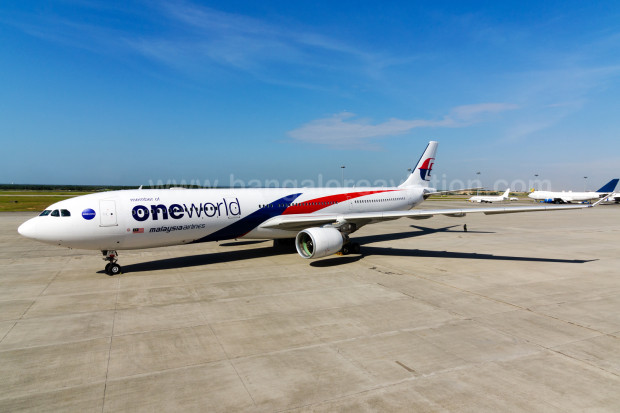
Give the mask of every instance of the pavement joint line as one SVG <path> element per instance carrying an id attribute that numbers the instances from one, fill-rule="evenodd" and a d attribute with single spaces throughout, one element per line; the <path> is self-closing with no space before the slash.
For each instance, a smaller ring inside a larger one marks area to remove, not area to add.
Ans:
<path id="1" fill-rule="evenodd" d="M 7 336 L 8 336 L 19 321 L 23 320 L 24 315 L 30 310 L 35 303 L 36 302 L 36 298 L 34 298 L 28 307 L 22 313 L 19 317 L 20 318 L 16 319 L 11 327 L 6 333 L 0 340 L 0 345 L 4 340 Z M 57 270 L 55 274 L 45 287 L 37 296 L 37 298 L 42 296 L 43 292 L 49 288 L 49 285 L 57 278 L 61 271 L 62 270 Z"/>
<path id="2" fill-rule="evenodd" d="M 498 333 L 511 338 L 516 338 L 524 341 L 536 347 L 546 350 L 589 366 L 615 376 L 620 377 L 620 374 L 608 370 L 602 367 L 570 355 L 564 353 L 559 350 L 557 350 L 553 347 L 549 347 L 524 338 L 512 335 L 502 330 L 485 324 L 474 318 L 473 321 L 493 330 Z M 608 337 L 619 338 L 612 335 L 571 322 L 543 314 L 536 313 L 528 308 L 525 310 L 534 314 L 546 317 L 582 328 L 588 329 L 599 334 L 599 336 L 586 338 L 567 343 L 562 344 L 556 347 L 579 342 L 585 342 L 597 337 L 608 336 Z"/>
<path id="3" fill-rule="evenodd" d="M 117 314 L 118 300 L 119 295 L 120 291 L 120 278 L 123 278 L 121 273 L 116 282 L 116 294 L 112 325 L 111 334 L 109 339 L 108 358 L 107 357 L 106 372 L 103 391 L 102 400 L 102 413 L 104 412 L 105 406 L 107 387 L 111 355 L 111 351 L 113 343 L 115 323 Z"/>
<path id="4" fill-rule="evenodd" d="M 271 312 L 261 314 L 248 317 L 240 318 L 236 318 L 214 321 L 209 322 L 216 323 L 228 322 L 247 321 L 253 320 L 267 316 L 275 315 L 288 316 L 292 316 L 328 310 L 363 307 L 369 304 L 365 302 L 366 303 L 359 304 L 340 306 L 322 307 L 318 309 L 312 309 L 304 311 L 280 312 L 275 313 Z M 389 300 L 389 302 L 398 301 L 403 301 L 411 299 L 403 297 Z"/>
<path id="5" fill-rule="evenodd" d="M 209 302 L 207 303 L 216 302 L 230 302 L 238 300 L 246 300 L 249 298 L 256 298 L 275 297 L 280 296 L 295 295 L 301 293 L 314 293 L 324 291 L 328 291 L 341 290 L 345 289 L 350 290 L 352 287 L 350 286 L 339 286 L 337 287 L 330 287 L 313 289 L 291 290 L 275 293 L 251 295 L 245 296 L 233 297 L 229 297 L 220 299 L 208 300 L 201 300 L 196 302 Z M 367 282 L 369 283 L 361 283 L 357 284 L 353 287 L 359 287 L 376 285 L 376 283 Z"/>
<path id="6" fill-rule="evenodd" d="M 44 294 L 50 286 L 58 277 L 58 275 L 63 271 L 61 270 L 57 270 L 52 278 L 48 283 L 44 289 L 39 293 L 37 297 L 41 297 L 45 295 Z"/>
<path id="7" fill-rule="evenodd" d="M 465 360 L 466 364 L 452 368 L 445 369 L 427 374 L 422 374 L 391 382 L 386 382 L 385 385 L 370 387 L 358 392 L 354 392 L 340 395 L 331 399 L 326 399 L 319 402 L 283 409 L 273 410 L 277 412 L 283 412 L 290 411 L 305 407 L 323 404 L 329 402 L 348 398 L 349 397 L 387 388 L 407 382 L 457 371 L 473 368 L 479 365 L 485 364 L 493 362 L 470 363 Z M 131 375 L 109 379 L 113 382 L 143 377 L 147 377 L 153 375 L 158 375 L 164 372 L 177 371 L 224 362 L 225 359 L 170 368 L 150 372 Z M 235 367 L 233 361 L 261 356 L 294 351 L 301 349 L 322 346 L 320 345 L 309 346 L 259 354 L 233 358 L 227 360 L 231 364 L 249 395 L 255 406 L 258 406 Z M 80 387 L 78 386 L 67 386 L 63 388 Z M 108 379 L 106 377 L 106 387 Z"/>
<path id="8" fill-rule="evenodd" d="M 218 303 L 239 301 L 240 300 L 246 300 L 250 298 L 261 298 L 277 296 L 295 295 L 301 292 L 306 293 L 314 293 L 322 291 L 329 291 L 346 289 L 350 289 L 350 286 L 335 287 L 331 288 L 307 289 L 268 294 L 252 295 L 211 300 L 190 300 L 180 303 L 176 303 L 151 304 L 125 307 L 121 308 L 117 308 L 118 302 L 119 287 L 117 282 L 115 289 L 117 292 L 117 300 L 114 311 L 120 311 L 137 309 L 142 308 L 150 308 L 165 307 L 171 305 L 198 303 L 209 303 L 218 302 Z M 91 293 L 85 293 L 53 295 L 47 295 L 43 296 L 41 292 L 38 297 L 66 297 L 93 294 Z M 32 320 L 50 317 L 61 317 L 68 314 L 51 314 L 53 315 L 28 318 L 27 320 Z M 373 286 L 379 283 L 366 282 L 357 284 L 354 287 Z M 225 321 L 237 321 L 257 318 L 263 315 L 236 319 L 222 320 Z M 322 309 L 355 307 L 363 304 L 344 306 L 326 307 Z M 70 314 L 89 314 L 103 311 L 84 311 L 82 312 L 75 312 Z M 22 315 L 22 318 L 36 301 L 35 299 Z M 154 287 L 154 288 L 136 291 L 154 290 L 167 287 Z M 391 287 L 382 286 L 393 291 Z M 280 314 L 294 314 L 293 313 L 277 313 Z M 205 324 L 211 322 L 205 319 Z M 309 310 L 305 312 L 311 312 L 316 310 Z M 49 283 L 48 285 L 45 289 L 49 288 Z M 400 293 L 406 296 L 408 294 Z M 114 281 L 121 280 L 119 278 Z"/>
<path id="9" fill-rule="evenodd" d="M 17 323 L 17 320 L 14 320 L 13 324 L 4 335 L 0 340 L 0 344 L 2 343 L 4 339 L 8 336 Z M 1 350 L 0 353 L 2 352 Z"/>
<path id="10" fill-rule="evenodd" d="M 246 384 L 237 370 L 229 355 L 212 326 L 204 314 L 204 310 L 201 307 L 199 312 L 200 316 L 205 323 L 200 325 L 205 325 L 209 327 L 209 329 L 213 335 L 225 356 L 228 363 L 233 369 L 234 371 L 254 405 L 256 407 L 256 402 L 253 397 L 246 385 Z M 223 360 L 214 360 L 213 362 L 201 363 L 196 363 L 192 366 L 196 366 L 223 361 Z M 187 328 L 186 326 L 181 328 Z M 193 328 L 193 326 L 188 328 Z"/>
<path id="11" fill-rule="evenodd" d="M 203 321 L 202 323 L 193 323 L 189 325 L 185 325 L 181 327 L 169 328 L 158 328 L 147 330 L 132 331 L 131 333 L 119 334 L 116 336 L 119 337 L 132 335 L 139 334 L 152 333 L 159 332 L 175 330 L 185 328 L 190 328 L 204 326 L 208 324 L 208 323 Z"/>
<path id="12" fill-rule="evenodd" d="M 596 369 L 600 370 L 617 377 L 620 378 L 620 374 L 606 369 L 604 367 L 596 365 L 591 363 L 586 360 L 575 357 L 565 353 L 559 350 L 555 350 L 554 348 L 548 348 L 548 350 L 553 352 L 562 356 L 584 364 Z M 580 341 L 588 341 L 586 340 L 577 340 Z"/>
<path id="13" fill-rule="evenodd" d="M 414 274 L 410 274 L 416 277 L 421 278 L 434 283 L 455 289 L 459 291 L 474 295 L 476 295 L 489 300 L 515 307 L 520 310 L 526 311 L 540 316 L 545 317 L 571 325 L 589 330 L 598 334 L 608 336 L 609 334 L 603 332 L 590 327 L 584 326 L 577 323 L 569 321 L 543 313 L 537 312 L 529 308 L 497 299 L 472 291 L 453 286 L 449 284 Z M 600 369 L 609 373 L 620 377 L 617 373 L 610 372 L 605 369 L 586 362 L 586 361 L 574 358 L 586 364 Z M 564 354 L 551 348 L 534 343 L 532 343 L 545 349 L 562 354 Z M 509 337 L 513 337 L 513 336 L 495 328 L 491 329 Z M 483 323 L 481 324 L 491 328 Z M 572 358 L 574 357 L 566 356 Z"/>
<path id="14" fill-rule="evenodd" d="M 248 388 L 245 382 L 238 371 L 233 361 L 230 358 L 227 360 L 235 372 L 237 376 L 244 388 L 246 392 L 252 401 L 254 406 L 258 406 L 254 398 Z"/>
<path id="15" fill-rule="evenodd" d="M 367 339 L 381 337 L 387 337 L 396 335 L 399 333 L 407 333 L 420 331 L 426 328 L 420 328 L 418 329 L 400 329 L 381 332 L 369 335 L 365 335 L 330 341 L 323 341 L 318 343 L 301 345 L 294 347 L 290 347 L 285 349 L 268 351 L 260 353 L 250 354 L 229 358 L 229 360 L 238 361 L 238 360 L 249 359 L 266 356 L 270 356 L 287 353 L 288 352 L 324 347 L 329 347 L 336 346 L 339 344 L 347 343 L 357 341 L 361 339 Z M 435 328 L 443 324 L 437 324 L 432 327 Z M 340 349 L 337 349 L 336 353 L 340 354 Z M 207 362 L 199 364 L 208 364 L 213 362 Z M 452 321 L 448 321 L 445 324 Z"/>
<path id="16" fill-rule="evenodd" d="M 544 317 L 558 321 L 560 321 L 568 324 L 595 332 L 601 335 L 607 335 L 607 333 L 598 330 L 594 328 L 582 325 L 578 323 L 566 320 L 563 319 L 558 317 L 543 313 L 535 311 L 530 308 L 523 308 L 525 311 Z"/>
<path id="17" fill-rule="evenodd" d="M 92 337 L 84 339 L 67 341 L 49 343 L 30 346 L 1 349 L 0 354 L 13 351 L 25 350 L 38 349 L 47 347 L 60 346 L 68 344 L 83 343 L 91 341 L 108 337 L 109 336 L 100 336 L 96 337 Z"/>
<path id="18" fill-rule="evenodd" d="M 105 383 L 107 388 L 107 382 L 116 382 L 125 380 L 129 379 L 133 379 L 146 377 L 154 375 L 159 375 L 163 373 L 184 370 L 204 366 L 225 362 L 229 361 L 225 359 L 220 359 L 211 361 L 188 364 L 187 365 L 164 368 L 147 372 L 133 374 L 111 378 L 106 379 Z"/>
<path id="19" fill-rule="evenodd" d="M 78 388 L 83 387 L 88 387 L 100 384 L 104 384 L 104 381 L 96 381 L 87 383 L 75 385 L 64 385 L 59 387 L 46 390 L 40 391 L 36 389 L 24 392 L 23 394 L 15 396 L 0 397 L 0 401 L 3 401 L 17 399 L 26 398 L 32 395 L 52 394 L 66 390 Z"/>
<path id="20" fill-rule="evenodd" d="M 350 288 L 350 286 L 340 286 L 336 287 L 327 287 L 311 289 L 289 290 L 277 293 L 254 294 L 250 297 L 260 297 L 293 294 L 301 292 L 314 292 L 326 290 L 333 290 L 337 289 Z M 182 285 L 174 284 L 169 285 L 165 285 L 148 288 L 135 288 L 123 289 L 123 292 L 138 291 L 149 291 L 167 288 L 179 287 Z M 198 286 L 205 285 L 214 286 L 238 283 L 235 281 L 230 281 L 201 284 L 189 284 L 185 281 L 183 281 L 183 285 L 190 287 L 193 291 Z M 289 278 L 293 281 L 296 279 L 300 279 L 303 277 L 297 277 L 284 276 L 280 277 L 272 277 L 257 279 L 243 280 L 243 282 L 252 281 L 260 281 L 275 280 Z M 249 296 L 239 296 L 237 297 L 233 297 L 217 298 L 213 300 L 209 300 L 209 302 L 220 302 L 228 300 L 242 299 Z M 52 296 L 64 296 L 83 295 L 78 293 L 76 294 L 55 294 Z M 375 283 L 368 282 L 356 284 L 356 286 L 371 285 Z M 206 301 L 204 300 L 192 300 L 197 302 Z M 324 276 L 324 278 L 329 278 L 331 277 Z"/>
<path id="21" fill-rule="evenodd" d="M 202 282 L 192 283 L 189 285 L 196 286 L 213 286 L 229 284 L 238 283 L 242 283 L 255 281 L 260 282 L 260 281 L 277 280 L 290 278 L 291 280 L 300 279 L 308 279 L 301 276 L 293 276 L 283 275 L 281 276 L 270 277 L 254 278 L 242 279 L 236 280 L 224 281 Z M 183 276 L 182 277 L 185 283 L 189 283 Z M 208 270 L 205 270 L 206 273 Z"/>
<path id="22" fill-rule="evenodd" d="M 284 409 L 276 410 L 274 411 L 279 413 L 282 412 L 299 411 L 299 409 L 308 408 L 314 406 L 318 406 L 345 399 L 365 394 L 390 388 L 405 383 L 422 379 L 441 375 L 457 371 L 467 370 L 483 364 L 493 363 L 491 362 L 483 362 L 481 363 L 469 364 L 452 368 L 440 370 L 432 373 L 413 376 L 399 380 L 385 383 L 386 384 L 367 388 L 357 392 L 353 392 L 339 395 L 335 397 L 323 400 L 313 403 L 309 403 Z"/>
<path id="23" fill-rule="evenodd" d="M 329 348 L 338 344 L 356 341 L 362 338 L 372 338 L 386 336 L 392 336 L 402 332 L 410 332 L 419 331 L 422 329 L 406 329 L 392 330 L 369 335 L 355 337 L 329 342 L 325 342 L 286 348 L 286 349 L 270 351 L 260 353 L 244 355 L 235 357 L 231 357 L 220 342 L 217 336 L 210 325 L 209 326 L 224 352 L 226 359 L 215 360 L 167 368 L 146 373 L 140 373 L 109 379 L 109 381 L 116 381 L 130 378 L 145 377 L 154 374 L 158 374 L 163 372 L 179 370 L 227 361 L 232 362 L 247 359 L 251 359 L 259 357 L 276 355 L 301 350 L 323 347 Z M 90 341 L 90 339 L 86 340 L 81 340 L 76 342 Z M 105 383 L 108 383 L 107 372 Z M 341 354 L 338 348 L 337 353 Z M 159 332 L 164 330 L 155 330 Z M 37 346 L 41 348 L 46 346 Z M 435 327 L 442 324 L 434 325 Z M 135 334 L 142 334 L 140 333 L 132 333 Z"/>

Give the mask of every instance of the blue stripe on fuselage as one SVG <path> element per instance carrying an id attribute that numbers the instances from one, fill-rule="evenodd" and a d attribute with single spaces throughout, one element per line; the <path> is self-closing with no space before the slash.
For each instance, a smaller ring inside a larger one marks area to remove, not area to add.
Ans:
<path id="1" fill-rule="evenodd" d="M 246 234 L 267 220 L 280 215 L 288 208 L 291 203 L 301 195 L 301 192 L 283 197 L 268 204 L 247 216 L 238 220 L 231 224 L 207 236 L 194 241 L 192 243 L 215 241 L 238 238 Z"/>

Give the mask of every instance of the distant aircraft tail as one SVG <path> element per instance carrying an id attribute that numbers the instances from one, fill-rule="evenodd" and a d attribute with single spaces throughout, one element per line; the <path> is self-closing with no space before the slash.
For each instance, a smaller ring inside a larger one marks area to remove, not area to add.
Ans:
<path id="1" fill-rule="evenodd" d="M 609 193 L 613 192 L 618 184 L 619 180 L 618 178 L 614 179 L 613 179 L 606 184 L 598 190 L 595 192 Z"/>
<path id="2" fill-rule="evenodd" d="M 400 188 L 409 186 L 424 187 L 428 187 L 431 179 L 431 172 L 434 165 L 436 152 L 438 144 L 436 141 L 430 141 L 418 162 L 415 168 L 404 183 L 399 186 Z"/>
<path id="3" fill-rule="evenodd" d="M 502 196 L 502 197 L 507 199 L 509 197 L 510 189 L 509 187 L 504 193 Z"/>

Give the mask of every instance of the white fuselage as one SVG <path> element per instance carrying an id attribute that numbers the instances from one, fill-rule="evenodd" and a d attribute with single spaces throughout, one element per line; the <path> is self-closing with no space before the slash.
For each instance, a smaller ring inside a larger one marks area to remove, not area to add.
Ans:
<path id="1" fill-rule="evenodd" d="M 581 192 L 563 191 L 559 192 L 555 191 L 534 191 L 528 195 L 529 198 L 540 201 L 550 202 L 563 202 L 567 203 L 576 202 L 582 202 L 586 201 L 597 200 L 605 194 L 591 191 L 587 192 Z"/>
<path id="2" fill-rule="evenodd" d="M 468 199 L 471 202 L 485 203 L 502 202 L 508 200 L 509 196 L 509 190 L 506 190 L 503 195 L 495 196 L 473 196 Z"/>
<path id="3" fill-rule="evenodd" d="M 416 187 L 392 188 L 296 188 L 210 189 L 163 189 L 114 191 L 81 196 L 53 204 L 41 215 L 31 219 L 20 226 L 19 232 L 26 236 L 51 244 L 74 248 L 101 250 L 134 249 L 241 238 L 262 239 L 295 238 L 297 231 L 261 227 L 260 225 L 277 216 L 292 215 L 313 215 L 363 212 L 408 210 L 423 201 L 424 189 Z"/>
<path id="4" fill-rule="evenodd" d="M 475 202 L 482 203 L 487 202 L 485 203 L 501 202 L 506 200 L 507 199 L 501 196 L 473 196 L 468 200 L 471 202 Z"/>

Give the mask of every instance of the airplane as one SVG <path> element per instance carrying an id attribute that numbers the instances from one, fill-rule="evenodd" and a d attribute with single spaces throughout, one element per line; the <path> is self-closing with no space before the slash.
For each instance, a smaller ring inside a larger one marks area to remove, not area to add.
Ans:
<path id="1" fill-rule="evenodd" d="M 486 203 L 501 202 L 505 201 L 509 199 L 509 194 L 510 190 L 509 188 L 502 194 L 504 195 L 494 196 L 473 196 L 468 200 L 471 202 Z"/>
<path id="2" fill-rule="evenodd" d="M 597 191 L 578 192 L 566 191 L 559 192 L 549 191 L 536 191 L 532 190 L 528 197 L 541 202 L 563 204 L 561 203 L 583 202 L 598 199 L 605 197 L 614 191 L 618 183 L 619 179 L 616 178 L 611 180 Z"/>
<path id="3" fill-rule="evenodd" d="M 616 192 L 614 193 L 613 193 L 607 197 L 607 200 L 611 202 L 620 203 L 620 193 Z"/>
<path id="4" fill-rule="evenodd" d="M 443 193 L 429 186 L 438 143 L 430 141 L 412 172 L 402 184 L 396 187 L 350 188 L 310 188 L 142 189 L 113 191 L 79 196 L 52 204 L 37 216 L 26 221 L 17 230 L 22 236 L 63 247 L 101 251 L 106 264 L 105 271 L 109 276 L 121 273 L 117 250 L 129 250 L 234 239 L 252 239 L 293 240 L 298 254 L 304 259 L 314 259 L 336 254 L 360 253 L 360 245 L 350 239 L 350 235 L 365 225 L 398 218 L 425 219 L 437 215 L 463 217 L 468 213 L 496 214 L 590 207 L 594 205 L 532 206 L 459 209 L 412 209 L 433 194 Z"/>

